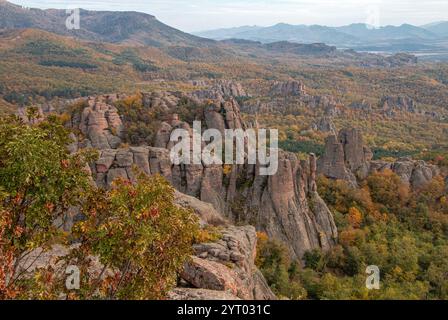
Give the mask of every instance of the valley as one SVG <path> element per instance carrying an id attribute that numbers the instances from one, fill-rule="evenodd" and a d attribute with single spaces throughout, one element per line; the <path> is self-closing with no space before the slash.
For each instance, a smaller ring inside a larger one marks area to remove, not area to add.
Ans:
<path id="1" fill-rule="evenodd" d="M 65 27 L 66 11 L 55 9 L 28 9 L 0 0 L 0 299 L 209 300 L 307 300 L 421 300 L 448 300 L 448 60 L 446 22 L 419 27 L 408 25 L 372 29 L 360 24 L 336 28 L 280 24 L 272 27 L 245 27 L 210 31 L 192 35 L 163 24 L 151 15 L 135 12 L 81 10 L 81 30 L 69 30 Z M 191 134 L 194 121 L 201 121 L 202 129 L 214 129 L 224 136 L 225 130 L 275 129 L 279 132 L 278 169 L 273 175 L 263 175 L 260 163 L 250 163 L 246 152 L 243 164 L 172 163 L 172 134 L 179 128 Z M 81 291 L 64 290 L 64 269 L 73 263 L 83 270 Z M 381 288 L 372 291 L 365 286 L 365 268 L 374 265 L 381 269 Z"/>

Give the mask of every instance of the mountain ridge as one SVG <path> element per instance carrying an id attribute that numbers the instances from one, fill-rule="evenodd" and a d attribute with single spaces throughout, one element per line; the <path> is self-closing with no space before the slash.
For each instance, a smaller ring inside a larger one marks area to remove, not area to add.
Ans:
<path id="1" fill-rule="evenodd" d="M 415 41 L 433 41 L 442 38 L 448 37 L 448 22 L 441 22 L 434 25 L 420 26 L 416 26 L 409 24 L 403 24 L 399 26 L 388 25 L 377 28 L 371 26 L 363 23 L 354 23 L 349 25 L 337 27 L 331 27 L 319 25 L 294 25 L 281 23 L 266 27 L 254 27 L 241 32 L 241 28 L 218 29 L 194 33 L 195 35 L 216 40 L 222 40 L 240 38 L 246 40 L 260 41 L 266 43 L 276 41 L 286 41 L 306 43 L 321 42 L 331 45 L 341 46 L 354 45 L 364 45 L 388 41 L 404 40 Z"/>
<path id="2" fill-rule="evenodd" d="M 102 41 L 117 43 L 125 43 L 158 47 L 173 45 L 179 46 L 206 47 L 213 45 L 215 41 L 198 37 L 181 31 L 164 24 L 158 20 L 152 15 L 144 13 L 132 11 L 115 12 L 113 11 L 93 11 L 80 9 L 81 21 L 80 30 L 67 30 L 65 22 L 69 16 L 64 9 L 48 9 L 44 10 L 33 8 L 27 8 L 5 1 L 0 1 L 0 29 L 21 29 L 32 28 L 39 29 L 65 36 L 74 36 L 83 40 Z"/>

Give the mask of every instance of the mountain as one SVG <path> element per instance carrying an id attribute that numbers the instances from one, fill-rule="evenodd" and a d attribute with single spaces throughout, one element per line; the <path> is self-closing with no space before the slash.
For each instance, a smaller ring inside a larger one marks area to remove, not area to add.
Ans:
<path id="1" fill-rule="evenodd" d="M 387 26 L 376 28 L 370 26 L 366 24 L 355 24 L 339 27 L 329 27 L 317 25 L 305 26 L 307 25 L 293 25 L 281 23 L 268 27 L 261 27 L 222 29 L 207 31 L 195 34 L 217 40 L 236 38 L 255 41 L 259 41 L 265 43 L 284 41 L 306 43 L 323 43 L 340 47 L 346 47 L 353 48 L 360 46 L 395 43 L 413 44 L 417 44 L 421 45 L 436 41 L 445 35 L 448 35 L 445 31 L 448 27 L 448 23 L 440 23 L 432 26 L 424 27 L 419 27 L 408 24 L 404 24 L 400 26 Z"/>
<path id="2" fill-rule="evenodd" d="M 233 38 L 238 38 L 266 43 L 280 41 L 284 41 L 308 43 L 312 43 L 321 42 L 329 44 L 333 44 L 336 42 L 352 42 L 357 40 L 356 38 L 338 31 L 332 28 L 315 25 L 311 26 L 299 25 L 293 25 L 280 23 L 270 27 L 259 27 L 245 28 L 221 29 L 198 33 L 195 35 L 211 38 L 217 40 L 221 40 Z"/>
<path id="3" fill-rule="evenodd" d="M 448 38 L 448 21 L 439 21 L 441 22 L 437 22 L 422 26 L 422 28 L 423 28 L 439 36 L 446 38 Z"/>
<path id="4" fill-rule="evenodd" d="M 400 26 L 388 26 L 377 28 L 372 27 L 365 24 L 351 24 L 351 25 L 342 27 L 334 28 L 341 32 L 352 36 L 358 38 L 360 42 L 387 41 L 393 40 L 412 39 L 423 39 L 432 40 L 437 38 L 437 36 L 431 32 L 425 29 L 418 27 L 413 26 L 409 24 L 404 24 Z"/>
<path id="5" fill-rule="evenodd" d="M 197 32 L 194 34 L 201 37 L 208 38 L 218 40 L 224 40 L 228 39 L 235 38 L 241 33 L 257 31 L 258 30 L 263 29 L 263 27 L 257 26 L 243 26 L 239 27 L 223 29 L 219 29 L 207 31 Z"/>
<path id="6" fill-rule="evenodd" d="M 65 10 L 50 9 L 46 10 L 24 8 L 6 1 L 0 0 L 0 29 L 19 29 L 32 28 L 39 29 L 66 36 L 74 36 L 81 39 L 117 43 L 123 43 L 154 46 L 154 47 L 175 46 L 207 47 L 214 44 L 214 41 L 198 37 L 188 34 L 166 25 L 157 20 L 154 16 L 148 14 L 136 12 L 120 12 L 80 10 L 81 20 L 80 30 L 67 30 L 65 23 L 68 16 Z"/>

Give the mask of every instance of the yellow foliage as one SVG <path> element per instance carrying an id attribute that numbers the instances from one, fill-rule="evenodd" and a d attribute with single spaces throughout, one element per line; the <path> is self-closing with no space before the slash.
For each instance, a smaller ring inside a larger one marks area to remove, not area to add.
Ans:
<path id="1" fill-rule="evenodd" d="M 348 217 L 349 222 L 352 227 L 354 228 L 358 228 L 361 226 L 362 220 L 363 219 L 362 214 L 357 208 L 353 207 L 352 206 L 349 210 Z"/>
<path id="2" fill-rule="evenodd" d="M 227 164 L 223 166 L 223 173 L 225 176 L 229 175 L 232 171 L 232 165 L 229 165 Z"/>

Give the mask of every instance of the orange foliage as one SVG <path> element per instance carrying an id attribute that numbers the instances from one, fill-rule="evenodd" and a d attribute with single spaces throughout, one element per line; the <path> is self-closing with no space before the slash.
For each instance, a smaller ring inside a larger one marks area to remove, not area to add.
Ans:
<path id="1" fill-rule="evenodd" d="M 353 228 L 360 228 L 361 224 L 363 219 L 362 214 L 357 208 L 353 207 L 352 206 L 349 210 L 348 216 L 348 220 L 350 224 Z"/>

